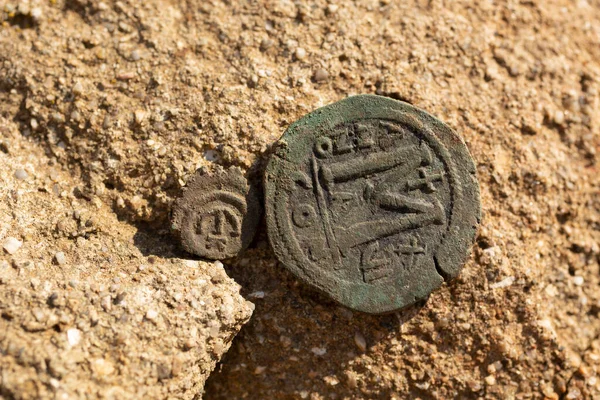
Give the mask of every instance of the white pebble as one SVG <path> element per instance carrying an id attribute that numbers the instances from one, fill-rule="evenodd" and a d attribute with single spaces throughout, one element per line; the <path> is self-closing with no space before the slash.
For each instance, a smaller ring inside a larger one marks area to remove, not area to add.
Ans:
<path id="1" fill-rule="evenodd" d="M 41 8 L 37 7 L 31 9 L 30 14 L 32 18 L 36 20 L 40 19 L 42 15 L 42 11 Z"/>
<path id="2" fill-rule="evenodd" d="M 54 257 L 56 262 L 60 265 L 65 265 L 67 261 L 64 252 L 57 252 Z"/>
<path id="3" fill-rule="evenodd" d="M 514 283 L 515 279 L 513 276 L 510 276 L 500 281 L 489 285 L 490 288 L 492 289 L 503 288 L 511 286 Z"/>
<path id="4" fill-rule="evenodd" d="M 28 178 L 28 174 L 24 169 L 18 168 L 14 173 L 14 177 L 19 180 L 24 180 Z"/>
<path id="5" fill-rule="evenodd" d="M 115 369 L 112 363 L 109 361 L 102 359 L 95 359 L 92 364 L 92 368 L 96 375 L 100 376 L 104 376 L 109 375 L 113 373 Z"/>
<path id="6" fill-rule="evenodd" d="M 248 296 L 249 298 L 253 298 L 262 299 L 265 297 L 265 292 L 263 291 L 257 291 L 252 293 L 251 292 Z"/>
<path id="7" fill-rule="evenodd" d="M 220 158 L 219 154 L 214 150 L 206 150 L 204 153 L 204 158 L 208 161 L 215 162 L 213 161 L 218 161 Z"/>
<path id="8" fill-rule="evenodd" d="M 574 276 L 573 279 L 573 283 L 577 286 L 582 286 L 584 283 L 584 278 L 581 276 Z"/>
<path id="9" fill-rule="evenodd" d="M 146 319 L 150 320 L 151 321 L 155 321 L 158 316 L 158 312 L 155 310 L 151 309 L 147 311 L 146 315 Z"/>
<path id="10" fill-rule="evenodd" d="M 22 245 L 24 243 L 13 237 L 8 237 L 4 242 L 3 247 L 6 252 L 11 255 L 16 253 Z"/>
<path id="11" fill-rule="evenodd" d="M 198 261 L 192 260 L 184 260 L 184 265 L 189 268 L 194 268 L 194 269 L 199 267 L 199 265 Z"/>
<path id="12" fill-rule="evenodd" d="M 300 47 L 298 47 L 295 52 L 295 55 L 296 59 L 300 60 L 304 60 L 306 57 L 306 51 L 304 48 Z"/>
<path id="13" fill-rule="evenodd" d="M 68 342 L 70 346 L 75 346 L 80 343 L 82 337 L 81 333 L 78 329 L 74 328 L 67 330 L 67 334 Z"/>
<path id="14" fill-rule="evenodd" d="M 563 124 L 565 120 L 565 116 L 563 111 L 559 110 L 554 113 L 554 122 L 559 125 L 561 125 Z"/>
<path id="15" fill-rule="evenodd" d="M 318 356 L 322 356 L 326 354 L 327 353 L 327 349 L 325 348 L 313 347 L 311 350 L 314 354 Z"/>

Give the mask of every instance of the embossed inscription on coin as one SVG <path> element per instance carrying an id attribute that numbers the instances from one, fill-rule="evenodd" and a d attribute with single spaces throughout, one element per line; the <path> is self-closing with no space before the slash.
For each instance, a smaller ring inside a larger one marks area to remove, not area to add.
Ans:
<path id="1" fill-rule="evenodd" d="M 298 277 L 350 308 L 371 313 L 392 312 L 424 298 L 444 281 L 457 275 L 469 254 L 480 218 L 480 199 L 474 164 L 463 141 L 447 126 L 430 115 L 405 103 L 378 96 L 363 95 L 351 97 L 315 111 L 293 124 L 280 139 L 265 171 L 265 190 L 267 225 L 271 242 L 278 259 Z"/>
<path id="2" fill-rule="evenodd" d="M 209 259 L 222 259 L 234 256 L 249 245 L 253 237 L 261 215 L 262 208 L 255 188 L 248 184 L 241 171 L 237 168 L 231 168 L 227 170 L 221 170 L 211 173 L 203 173 L 199 171 L 188 183 L 181 198 L 177 200 L 174 206 L 172 216 L 172 228 L 176 236 L 180 239 L 182 247 L 189 252 Z"/>

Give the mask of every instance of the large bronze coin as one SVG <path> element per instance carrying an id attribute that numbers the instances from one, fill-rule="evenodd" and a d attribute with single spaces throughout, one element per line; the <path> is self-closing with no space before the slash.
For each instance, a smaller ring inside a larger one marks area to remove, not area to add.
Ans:
<path id="1" fill-rule="evenodd" d="M 474 163 L 463 140 L 446 125 L 427 113 L 406 103 L 375 95 L 361 95 L 348 98 L 315 111 L 291 125 L 276 145 L 265 172 L 265 204 L 269 237 L 276 255 L 282 264 L 305 282 L 349 308 L 370 313 L 384 313 L 400 309 L 426 297 L 443 283 L 457 275 L 468 257 L 480 220 L 480 196 Z"/>

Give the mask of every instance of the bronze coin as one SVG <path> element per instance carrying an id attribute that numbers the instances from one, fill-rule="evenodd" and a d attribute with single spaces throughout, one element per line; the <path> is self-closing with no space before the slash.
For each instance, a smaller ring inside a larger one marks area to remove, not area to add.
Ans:
<path id="1" fill-rule="evenodd" d="M 291 125 L 277 144 L 267 166 L 264 178 L 267 226 L 272 247 L 281 263 L 305 282 L 349 308 L 370 313 L 384 313 L 400 309 L 427 297 L 431 291 L 458 274 L 469 255 L 480 220 L 480 196 L 474 163 L 463 140 L 445 124 L 423 111 L 400 101 L 373 95 L 359 95 L 318 109 Z"/>
<path id="2" fill-rule="evenodd" d="M 183 248 L 187 251 L 202 257 L 217 260 L 233 257 L 248 246 L 252 240 L 261 216 L 262 209 L 256 188 L 249 184 L 239 168 L 232 167 L 227 170 L 219 169 L 212 172 L 203 172 L 199 170 L 187 184 L 182 196 L 175 202 L 172 214 L 172 230 L 179 239 Z"/>

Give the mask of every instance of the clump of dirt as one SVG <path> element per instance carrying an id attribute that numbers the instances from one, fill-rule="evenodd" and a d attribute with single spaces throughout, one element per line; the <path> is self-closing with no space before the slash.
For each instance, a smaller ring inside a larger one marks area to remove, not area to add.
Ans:
<path id="1" fill-rule="evenodd" d="M 108 205 L 122 220 L 145 231 L 137 245 L 162 258 L 167 254 L 154 240 L 168 242 L 167 217 L 172 203 L 196 168 L 214 163 L 250 168 L 291 123 L 308 111 L 355 93 L 375 93 L 407 101 L 439 117 L 463 136 L 478 166 L 484 216 L 474 254 L 459 278 L 434 293 L 426 304 L 391 316 L 371 317 L 349 312 L 310 292 L 276 264 L 263 233 L 244 256 L 226 263 L 227 272 L 243 286 L 243 294 L 258 304 L 254 315 L 207 386 L 207 398 L 590 398 L 599 396 L 598 345 L 600 206 L 598 155 L 600 148 L 600 3 L 596 0 L 511 1 L 485 2 L 458 1 L 318 0 L 309 4 L 287 0 L 182 2 L 154 0 L 144 2 L 68 0 L 49 3 L 33 0 L 24 6 L 10 3 L 0 10 L 0 115 L 15 123 L 32 148 L 42 146 L 52 164 L 70 170 L 81 198 Z M 93 229 L 75 223 L 65 231 Z M 49 246 L 58 239 L 44 237 Z"/>
<path id="2" fill-rule="evenodd" d="M 118 221 L 113 212 L 100 201 L 90 201 L 78 195 L 77 185 L 61 167 L 49 160 L 35 144 L 23 138 L 11 121 L 1 118 L 3 150 L 0 154 L 0 339 L 0 397 L 20 399 L 51 398 L 190 398 L 203 393 L 204 382 L 241 327 L 250 317 L 254 306 L 239 295 L 239 286 L 227 277 L 222 265 L 176 258 L 171 246 L 161 246 L 161 256 L 149 255 L 144 246 L 135 243 L 143 240 L 143 235 L 130 225 Z"/>

